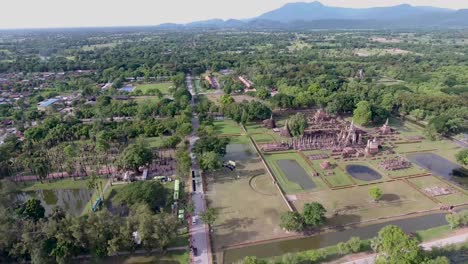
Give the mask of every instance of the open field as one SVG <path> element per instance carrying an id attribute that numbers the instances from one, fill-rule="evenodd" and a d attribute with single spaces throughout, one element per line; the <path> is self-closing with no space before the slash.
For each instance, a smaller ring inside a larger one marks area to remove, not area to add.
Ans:
<path id="1" fill-rule="evenodd" d="M 241 129 L 239 125 L 234 121 L 225 119 L 226 120 L 221 120 L 215 121 L 213 122 L 215 131 L 219 135 L 226 135 L 241 134 Z"/>
<path id="2" fill-rule="evenodd" d="M 235 171 L 224 168 L 208 175 L 208 185 L 207 195 L 210 206 L 219 210 L 219 218 L 214 225 L 214 245 L 217 250 L 224 246 L 253 241 L 268 239 L 284 235 L 285 233 L 279 226 L 280 218 L 280 214 L 288 210 L 277 189 L 272 182 L 271 177 L 267 175 L 266 169 L 258 156 L 255 153 L 253 158 L 238 160 L 236 162 L 237 167 Z M 232 144 L 237 144 L 244 141 L 241 136 L 239 139 L 234 139 Z M 229 152 L 230 148 L 228 146 L 228 155 L 234 154 Z M 245 143 L 246 148 L 253 148 Z"/>
<path id="3" fill-rule="evenodd" d="M 170 88 L 174 86 L 173 85 L 172 82 L 164 82 L 160 83 L 150 83 L 137 85 L 135 91 L 140 90 L 143 94 L 147 94 L 149 90 L 151 90 L 156 89 L 160 91 L 165 95 L 171 94 L 170 93 Z"/>
<path id="4" fill-rule="evenodd" d="M 451 188 L 454 193 L 447 195 L 440 196 L 436 196 L 435 198 L 445 204 L 450 205 L 456 205 L 461 204 L 468 203 L 468 195 L 458 187 L 455 187 L 438 178 L 437 176 L 425 176 L 427 177 L 422 177 L 410 179 L 409 181 L 415 184 L 422 191 L 426 188 L 434 187 L 436 186 L 444 188 Z"/>
<path id="5" fill-rule="evenodd" d="M 340 225 L 369 220 L 384 217 L 396 216 L 413 212 L 439 208 L 437 204 L 407 184 L 402 181 L 396 181 L 377 184 L 372 186 L 380 188 L 384 194 L 379 202 L 373 202 L 368 193 L 371 186 L 360 186 L 336 190 L 327 190 L 311 193 L 296 194 L 297 200 L 293 202 L 297 209 L 301 212 L 305 203 L 318 202 L 322 204 L 327 210 L 328 222 L 327 224 L 331 226 Z M 333 215 L 333 211 L 338 211 L 338 215 Z"/>
<path id="6" fill-rule="evenodd" d="M 302 168 L 306 173 L 309 178 L 307 180 L 313 182 L 315 186 L 312 191 L 316 191 L 325 188 L 325 183 L 318 177 L 312 176 L 313 170 L 303 158 L 298 154 L 294 152 L 288 152 L 290 153 L 272 154 L 265 154 L 265 158 L 273 172 L 278 182 L 286 193 L 290 194 L 304 191 L 304 189 L 297 183 L 290 180 L 287 176 L 287 172 L 283 170 L 286 169 L 279 166 L 278 161 L 285 160 L 291 160 L 297 162 Z"/>

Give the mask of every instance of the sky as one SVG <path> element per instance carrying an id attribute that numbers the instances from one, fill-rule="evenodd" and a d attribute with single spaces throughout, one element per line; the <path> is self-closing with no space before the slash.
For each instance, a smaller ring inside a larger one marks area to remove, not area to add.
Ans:
<path id="1" fill-rule="evenodd" d="M 280 7 L 286 3 L 295 2 L 301 2 L 301 0 L 0 0 L 0 29 L 17 28 L 79 27 L 112 26 L 157 25 L 163 23 L 184 23 L 215 18 L 227 19 L 231 18 L 240 19 L 251 18 Z M 320 0 L 325 5 L 357 8 L 379 6 L 390 6 L 405 3 L 418 6 L 425 5 L 457 9 L 468 8 L 468 0 Z M 302 2 L 313 2 L 310 0 L 302 0 Z"/>

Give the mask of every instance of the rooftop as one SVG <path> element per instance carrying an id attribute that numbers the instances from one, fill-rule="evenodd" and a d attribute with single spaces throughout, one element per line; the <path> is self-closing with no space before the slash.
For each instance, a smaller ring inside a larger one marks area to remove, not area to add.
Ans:
<path id="1" fill-rule="evenodd" d="M 41 107 L 47 107 L 59 101 L 59 99 L 55 98 L 51 98 L 49 99 L 48 99 L 39 103 L 38 106 Z"/>

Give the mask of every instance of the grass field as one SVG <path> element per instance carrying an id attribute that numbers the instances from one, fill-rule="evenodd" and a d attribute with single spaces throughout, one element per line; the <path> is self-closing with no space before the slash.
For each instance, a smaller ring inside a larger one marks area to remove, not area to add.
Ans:
<path id="1" fill-rule="evenodd" d="M 224 169 L 208 174 L 207 195 L 210 207 L 219 209 L 219 218 L 214 225 L 214 232 L 213 239 L 215 250 L 219 253 L 222 247 L 245 242 L 261 240 L 284 236 L 285 232 L 279 227 L 280 218 L 280 214 L 288 210 L 277 189 L 273 183 L 258 155 L 254 155 L 252 158 L 236 161 L 236 170 L 232 171 Z M 247 137 L 234 137 L 230 143 L 237 144 L 248 144 Z"/>
<path id="2" fill-rule="evenodd" d="M 273 154 L 269 154 L 265 155 L 265 158 L 273 172 L 278 182 L 286 193 L 291 194 L 301 192 L 304 190 L 296 183 L 292 182 L 288 180 L 283 170 L 278 165 L 276 161 L 281 160 L 294 160 L 303 168 L 310 178 L 316 185 L 314 191 L 319 190 L 325 188 L 325 183 L 318 177 L 313 177 L 312 174 L 313 170 L 305 160 L 298 154 L 294 152 L 289 153 Z"/>
<path id="3" fill-rule="evenodd" d="M 438 200 L 445 204 L 450 205 L 456 205 L 461 204 L 468 203 L 468 195 L 459 188 L 451 185 L 437 178 L 437 176 L 428 176 L 424 177 L 414 178 L 409 180 L 422 190 L 426 188 L 438 186 L 445 188 L 450 188 L 455 192 L 449 195 L 440 196 L 434 197 Z"/>
<path id="4" fill-rule="evenodd" d="M 173 83 L 171 82 L 163 82 L 161 83 L 150 83 L 137 85 L 135 91 L 140 90 L 141 90 L 143 94 L 147 94 L 149 90 L 153 89 L 157 89 L 163 93 L 165 95 L 171 94 L 170 93 L 170 88 L 173 87 Z"/>
<path id="5" fill-rule="evenodd" d="M 451 141 L 446 139 L 437 141 L 431 141 L 428 139 L 423 139 L 420 143 L 404 144 L 397 144 L 395 150 L 396 152 L 400 153 L 413 152 L 417 152 L 431 150 L 435 153 L 452 161 L 456 162 L 454 155 L 462 148 L 457 145 Z M 407 121 L 405 122 L 392 118 L 390 121 L 390 126 L 396 128 L 403 140 L 407 140 L 408 137 L 417 136 L 424 136 L 424 132 L 422 128 L 414 124 Z"/>
<path id="6" fill-rule="evenodd" d="M 167 138 L 167 136 L 161 136 L 159 137 L 148 137 L 144 139 L 147 144 L 150 148 L 159 148 L 163 146 L 164 144 L 164 142 Z"/>
<path id="7" fill-rule="evenodd" d="M 402 181 L 395 181 L 372 185 L 372 187 L 377 187 L 381 189 L 383 193 L 381 200 L 378 202 L 373 202 L 369 195 L 370 186 L 359 186 L 345 189 L 335 190 L 328 190 L 311 193 L 297 194 L 297 200 L 293 202 L 297 209 L 301 212 L 305 203 L 314 202 L 319 202 L 326 208 L 328 217 L 327 224 L 331 226 L 346 224 L 374 219 L 384 217 L 390 217 L 417 211 L 439 208 L 439 205 L 434 202 Z M 337 209 L 338 215 L 332 215 Z"/>
<path id="8" fill-rule="evenodd" d="M 254 134 L 250 136 L 255 140 L 255 142 L 258 144 L 263 144 L 276 142 L 276 138 L 273 135 L 269 134 Z"/>
<path id="9" fill-rule="evenodd" d="M 283 230 L 279 227 L 280 219 L 280 214 L 288 210 L 280 195 L 269 177 L 265 174 L 252 177 L 242 177 L 238 180 L 231 173 L 224 171 L 223 175 L 215 174 L 215 179 L 209 185 L 207 194 L 210 202 L 210 206 L 219 210 L 219 218 L 214 226 L 215 233 L 214 238 L 216 248 L 251 241 L 262 240 L 281 236 L 285 234 Z"/>
<path id="10" fill-rule="evenodd" d="M 214 128 L 217 134 L 220 135 L 224 135 L 241 134 L 241 128 L 235 121 L 231 120 L 220 120 L 214 122 Z"/>
<path id="11" fill-rule="evenodd" d="M 348 174 L 337 166 L 336 167 L 335 161 L 329 161 L 332 165 L 332 169 L 328 170 L 324 170 L 320 167 L 320 163 L 324 160 L 314 160 L 313 162 L 312 160 L 313 168 L 313 169 L 317 172 L 324 178 L 334 187 L 338 187 L 343 186 L 350 185 L 354 184 L 354 182 Z M 327 172 L 333 172 L 333 174 L 331 175 L 326 175 Z"/>
<path id="12" fill-rule="evenodd" d="M 87 188 L 87 182 L 89 182 L 85 179 L 76 180 L 70 179 L 65 179 L 61 180 L 56 180 L 49 182 L 44 181 L 44 183 L 38 182 L 31 183 L 27 183 L 26 186 L 22 188 L 22 191 L 46 190 L 61 189 L 78 189 Z M 100 180 L 104 182 L 106 181 L 104 180 Z"/>
<path id="13" fill-rule="evenodd" d="M 190 262 L 190 257 L 188 251 L 173 251 L 163 254 L 159 253 L 155 254 L 151 254 L 127 256 L 118 256 L 110 257 L 100 260 L 100 263 L 107 264 L 115 263 L 128 264 L 185 264 Z"/>

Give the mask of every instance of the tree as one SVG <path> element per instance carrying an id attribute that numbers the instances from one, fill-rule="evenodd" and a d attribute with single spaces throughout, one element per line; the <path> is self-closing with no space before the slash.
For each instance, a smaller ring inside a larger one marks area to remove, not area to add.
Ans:
<path id="1" fill-rule="evenodd" d="M 455 155 L 458 162 L 464 165 L 468 165 L 468 149 L 465 149 L 460 151 Z"/>
<path id="2" fill-rule="evenodd" d="M 446 215 L 446 220 L 449 224 L 452 229 L 458 228 L 459 227 L 468 225 L 468 210 L 464 210 L 457 213 L 453 213 L 449 214 Z"/>
<path id="3" fill-rule="evenodd" d="M 378 254 L 377 263 L 421 263 L 421 251 L 418 244 L 418 240 L 411 238 L 406 234 L 398 227 L 393 225 L 390 225 L 385 227 L 380 230 L 377 237 L 378 241 L 378 247 L 377 245 Z"/>
<path id="4" fill-rule="evenodd" d="M 140 172 L 139 169 L 142 166 L 148 165 L 151 161 L 153 157 L 153 153 L 147 146 L 140 142 L 140 143 L 130 145 L 123 151 L 119 157 L 118 161 L 119 167 L 128 170 L 133 170 L 136 172 Z"/>
<path id="5" fill-rule="evenodd" d="M 353 113 L 353 118 L 355 123 L 359 125 L 367 125 L 372 120 L 372 116 L 371 105 L 366 101 L 360 101 L 356 106 L 356 108 Z"/>
<path id="6" fill-rule="evenodd" d="M 302 215 L 304 220 L 304 223 L 308 226 L 314 227 L 323 224 L 325 220 L 325 216 L 326 210 L 321 204 L 316 202 L 311 202 L 313 203 L 306 203 L 304 206 Z"/>
<path id="7" fill-rule="evenodd" d="M 380 188 L 376 187 L 372 187 L 374 188 L 369 189 L 369 194 L 374 201 L 378 201 L 381 197 L 382 196 L 382 192 Z"/>
<path id="8" fill-rule="evenodd" d="M 149 206 L 149 208 L 153 210 L 153 212 L 158 212 L 165 208 L 168 202 L 168 192 L 166 188 L 160 183 L 156 181 L 152 181 L 146 182 L 139 181 L 127 185 L 121 188 L 115 196 L 115 201 L 119 202 L 128 206 L 132 206 L 141 204 L 145 204 Z"/>
<path id="9" fill-rule="evenodd" d="M 304 114 L 300 113 L 296 113 L 295 115 L 291 117 L 288 121 L 288 127 L 292 135 L 292 136 L 296 137 L 301 135 L 303 134 L 305 129 L 307 126 L 307 119 Z"/>
<path id="10" fill-rule="evenodd" d="M 350 248 L 348 244 L 344 242 L 341 242 L 337 244 L 337 247 L 340 254 L 343 255 L 349 254 L 351 250 L 350 249 Z"/>
<path id="11" fill-rule="evenodd" d="M 40 200 L 34 199 L 35 198 L 30 198 L 17 209 L 17 214 L 23 218 L 28 219 L 30 219 L 36 222 L 37 221 L 45 216 L 45 210 L 43 206 L 41 204 Z"/>
<path id="12" fill-rule="evenodd" d="M 201 220 L 205 223 L 211 226 L 211 224 L 212 226 L 217 219 L 219 214 L 219 211 L 214 208 L 208 208 L 207 210 L 200 215 Z"/>
<path id="13" fill-rule="evenodd" d="M 256 92 L 256 96 L 261 99 L 264 100 L 265 100 L 271 96 L 270 92 L 265 88 L 261 87 L 262 88 L 258 88 Z"/>
<path id="14" fill-rule="evenodd" d="M 352 237 L 347 241 L 347 245 L 348 245 L 351 252 L 356 253 L 361 251 L 362 246 L 362 242 L 360 238 L 358 237 Z"/>
<path id="15" fill-rule="evenodd" d="M 253 256 L 247 256 L 246 258 L 245 256 L 241 263 L 244 264 L 267 264 L 267 261 L 266 260 L 262 260 L 257 258 Z"/>
<path id="16" fill-rule="evenodd" d="M 225 106 L 231 104 L 235 102 L 234 98 L 228 94 L 225 94 L 220 97 L 220 101 L 221 105 Z"/>
<path id="17" fill-rule="evenodd" d="M 302 216 L 298 213 L 289 211 L 284 213 L 281 216 L 281 220 L 280 227 L 288 231 L 294 231 L 298 232 L 303 230 L 304 228 L 304 222 Z"/>
<path id="18" fill-rule="evenodd" d="M 219 154 L 213 151 L 209 151 L 211 152 L 206 152 L 202 154 L 201 153 L 200 162 L 200 167 L 205 171 L 214 171 L 220 168 L 221 168 L 222 164 Z"/>

